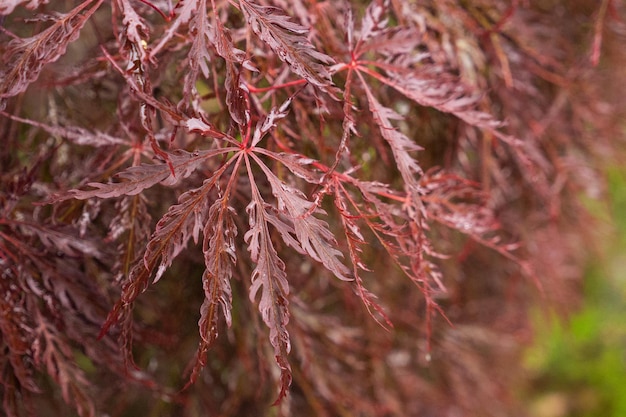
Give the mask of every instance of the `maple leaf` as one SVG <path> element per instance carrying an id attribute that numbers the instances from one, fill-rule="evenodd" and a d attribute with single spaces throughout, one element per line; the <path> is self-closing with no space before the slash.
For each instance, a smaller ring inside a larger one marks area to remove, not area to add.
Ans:
<path id="1" fill-rule="evenodd" d="M 120 7 L 123 18 L 122 22 L 124 26 L 124 33 L 122 34 L 124 41 L 122 45 L 131 52 L 128 57 L 127 71 L 132 72 L 143 71 L 143 68 L 148 62 L 150 55 L 147 49 L 147 40 L 150 31 L 144 20 L 138 14 L 128 0 L 115 0 Z"/>
<path id="2" fill-rule="evenodd" d="M 130 167 L 120 172 L 115 176 L 124 181 L 106 184 L 93 182 L 86 184 L 94 190 L 80 190 L 76 189 L 50 197 L 45 203 L 61 201 L 73 198 L 82 200 L 95 197 L 106 198 L 119 197 L 125 195 L 136 195 L 157 184 L 170 185 L 176 184 L 180 180 L 188 177 L 211 157 L 233 151 L 236 148 L 223 148 L 217 149 L 190 152 L 179 150 L 167 154 L 172 166 L 166 163 L 152 164 L 145 164 Z"/>
<path id="3" fill-rule="evenodd" d="M 508 414 L 499 405 L 507 387 L 491 383 L 490 367 L 507 322 L 523 323 L 531 291 L 501 277 L 532 276 L 531 264 L 541 269 L 550 294 L 564 293 L 558 284 L 580 272 L 574 265 L 585 242 L 574 239 L 586 219 L 576 199 L 580 192 L 601 190 L 592 158 L 602 137 L 611 137 L 620 101 L 601 97 L 591 68 L 601 62 L 608 79 L 620 78 L 610 61 L 622 62 L 613 38 L 620 8 L 611 0 L 576 2 L 593 12 L 585 17 L 566 6 L 558 16 L 526 1 L 481 0 L 479 8 L 466 2 L 377 0 L 368 2 L 289 0 L 77 0 L 0 0 L 0 108 L 0 131 L 6 143 L 0 150 L 0 377 L 3 411 L 10 416 L 33 415 L 61 399 L 83 417 L 120 413 L 136 391 L 126 389 L 129 382 L 142 384 L 159 402 L 144 404 L 153 415 L 167 400 L 184 414 L 247 415 L 262 408 L 268 391 L 278 387 L 277 403 L 286 398 L 292 379 L 298 384 L 292 401 L 280 403 L 277 414 L 362 415 L 446 414 L 459 408 L 473 415 Z M 185 386 L 209 381 L 215 389 L 186 391 L 179 397 L 147 375 L 153 371 L 162 379 L 190 343 L 197 343 Z M 438 394 L 416 369 L 432 347 L 436 373 L 452 384 Z M 369 326 L 365 312 L 385 328 L 397 326 L 392 346 L 388 335 Z M 570 36 L 590 45 L 577 57 L 568 46 Z M 196 275 L 198 288 L 170 272 L 180 269 Z M 439 326 L 447 312 L 471 325 Z M 56 190 L 69 190 L 48 198 L 50 208 L 31 203 Z M 150 363 L 145 373 L 134 364 L 134 355 Z M 266 384 L 266 352 L 270 357 L 272 384 Z M 177 290 L 182 284 L 189 302 L 180 304 Z M 196 336 L 186 330 L 190 320 L 197 323 Z M 413 393 L 396 390 L 409 380 Z M 504 306 L 506 315 L 490 320 Z"/>
<path id="4" fill-rule="evenodd" d="M 251 183 L 252 198 L 246 209 L 249 217 L 250 228 L 244 235 L 252 261 L 257 264 L 252 273 L 249 295 L 251 302 L 255 302 L 257 293 L 261 290 L 261 298 L 259 302 L 259 308 L 264 322 L 270 330 L 270 342 L 274 348 L 275 358 L 281 372 L 280 392 L 275 404 L 281 401 L 286 395 L 292 379 L 291 369 L 287 356 L 291 348 L 289 334 L 286 328 L 289 321 L 288 297 L 289 289 L 284 263 L 279 257 L 270 238 L 268 223 L 270 223 L 263 199 L 252 175 L 249 159 L 246 157 L 245 161 Z"/>
<path id="5" fill-rule="evenodd" d="M 307 200 L 301 191 L 289 186 L 279 179 L 254 153 L 250 155 L 263 171 L 271 186 L 272 191 L 278 202 L 278 210 L 287 214 L 293 223 L 294 231 L 301 248 L 313 259 L 321 263 L 338 278 L 344 280 L 351 280 L 348 268 L 336 257 L 344 255 L 337 248 L 333 233 L 328 228 L 328 224 L 310 214 L 310 212 L 314 206 L 313 202 Z M 315 209 L 316 213 L 325 214 L 321 209 Z"/>
<path id="6" fill-rule="evenodd" d="M 40 128 L 52 135 L 63 137 L 75 144 L 80 145 L 85 145 L 97 147 L 101 147 L 114 145 L 125 144 L 126 140 L 98 131 L 93 131 L 77 126 L 54 126 L 32 120 L 19 117 L 4 112 L 0 112 L 3 115 L 16 121 Z"/>
<path id="7" fill-rule="evenodd" d="M 59 14 L 51 26 L 35 36 L 23 39 L 19 38 L 12 40 L 4 54 L 3 59 L 6 64 L 0 70 L 0 110 L 2 110 L 4 99 L 21 93 L 33 82 L 37 79 L 45 66 L 59 59 L 66 51 L 68 44 L 77 39 L 82 28 L 89 18 L 102 4 L 103 0 L 87 0 L 66 14 Z"/>
<path id="8" fill-rule="evenodd" d="M 355 216 L 350 212 L 346 202 L 349 198 L 341 182 L 335 175 L 332 179 L 332 189 L 331 191 L 334 195 L 334 203 L 341 217 L 341 222 L 348 248 L 352 265 L 352 275 L 354 279 L 356 289 L 355 290 L 371 316 L 382 325 L 393 327 L 391 320 L 387 315 L 383 307 L 376 301 L 377 296 L 371 292 L 365 287 L 360 271 L 371 271 L 362 260 L 360 254 L 362 251 L 361 247 L 366 244 L 365 239 L 357 222 L 360 216 Z"/>
<path id="9" fill-rule="evenodd" d="M 226 63 L 226 77 L 225 81 L 226 91 L 226 103 L 230 114 L 233 120 L 240 125 L 244 126 L 248 124 L 250 120 L 250 107 L 247 88 L 240 80 L 240 72 L 239 65 L 244 65 L 251 70 L 257 70 L 245 60 L 245 53 L 234 47 L 231 37 L 227 30 L 219 20 L 216 20 L 215 26 L 216 50 L 219 55 L 225 59 Z"/>
<path id="10" fill-rule="evenodd" d="M 198 323 L 201 339 L 197 352 L 196 361 L 192 370 L 187 386 L 191 384 L 196 380 L 200 370 L 206 365 L 206 353 L 218 336 L 218 322 L 219 316 L 218 309 L 220 309 L 228 328 L 232 323 L 232 292 L 230 282 L 232 275 L 232 266 L 236 261 L 235 238 L 237 231 L 234 221 L 235 210 L 228 205 L 227 195 L 218 199 L 211 205 L 203 232 L 203 249 L 206 268 L 202 277 L 204 300 L 200 309 L 201 316 Z"/>
<path id="11" fill-rule="evenodd" d="M 374 117 L 374 121 L 379 127 L 382 136 L 387 142 L 392 150 L 396 162 L 407 188 L 417 191 L 417 181 L 416 176 L 422 175 L 422 170 L 417 161 L 408 153 L 424 149 L 390 124 L 392 120 L 400 120 L 403 118 L 391 109 L 381 105 L 365 82 L 363 82 L 370 108 Z"/>
<path id="12" fill-rule="evenodd" d="M 149 284 L 149 279 L 153 276 L 152 283 L 158 282 L 176 257 L 186 248 L 189 238 L 197 243 L 204 227 L 209 209 L 209 203 L 208 194 L 213 190 L 223 173 L 231 164 L 226 163 L 210 177 L 206 179 L 201 187 L 187 191 L 180 196 L 177 204 L 170 207 L 167 212 L 157 223 L 155 230 L 146 246 L 142 259 L 135 264 L 123 286 L 120 298 L 109 314 L 106 321 L 101 330 L 99 337 L 107 333 L 110 327 L 128 314 L 129 307 L 139 295 L 147 289 Z M 126 350 L 130 351 L 131 346 L 126 346 Z"/>
<path id="13" fill-rule="evenodd" d="M 357 64 L 356 69 L 365 88 L 369 88 L 361 74 L 366 74 L 393 88 L 420 105 L 434 108 L 442 112 L 452 114 L 472 126 L 491 131 L 500 138 L 513 144 L 515 140 L 495 130 L 503 124 L 489 114 L 475 108 L 480 97 L 464 85 L 458 77 L 451 74 L 441 65 L 428 62 L 429 52 L 419 52 L 421 33 L 415 34 L 415 28 L 388 28 L 388 19 L 384 16 L 386 8 L 376 1 L 368 7 L 362 20 L 360 36 L 356 45 L 352 46 L 352 53 Z M 377 60 L 362 60 L 358 59 L 369 50 L 388 57 L 387 61 Z M 385 72 L 385 75 L 367 66 L 368 64 Z M 372 94 L 368 94 L 368 99 L 371 103 Z"/>
<path id="14" fill-rule="evenodd" d="M 113 241 L 121 237 L 117 250 L 121 255 L 116 261 L 114 268 L 116 272 L 115 278 L 117 282 L 122 282 L 129 274 L 131 267 L 137 260 L 137 254 L 140 253 L 142 247 L 149 239 L 151 231 L 150 226 L 151 217 L 148 210 L 146 197 L 142 194 L 138 194 L 130 197 L 127 196 L 116 201 L 115 207 L 118 213 L 111 221 L 109 227 L 109 232 L 105 240 L 108 241 Z"/>
<path id="15" fill-rule="evenodd" d="M 33 355 L 37 363 L 44 363 L 49 375 L 60 385 L 62 396 L 66 403 L 75 405 L 78 413 L 81 417 L 92 417 L 96 415 L 94 402 L 87 388 L 89 384 L 84 372 L 77 365 L 70 345 L 59 336 L 58 332 L 38 310 L 35 318 L 37 325 L 34 330 L 37 338 L 33 345 L 34 349 Z"/>
<path id="16" fill-rule="evenodd" d="M 32 10 L 37 8 L 41 5 L 46 4 L 50 1 L 48 0 L 3 0 L 0 4 L 0 15 L 8 15 L 12 13 L 15 8 L 20 5 L 25 5 L 25 7 Z"/>
<path id="17" fill-rule="evenodd" d="M 198 10 L 200 0 L 179 0 L 176 4 L 174 11 L 175 16 L 171 23 L 161 37 L 160 41 L 151 49 L 150 53 L 153 58 L 164 46 L 172 39 L 180 27 L 188 23 L 193 17 Z M 206 7 L 206 3 L 202 2 L 202 6 Z"/>
<path id="18" fill-rule="evenodd" d="M 211 62 L 211 55 L 210 46 L 215 44 L 214 31 L 212 30 L 206 14 L 206 0 L 198 0 L 194 15 L 191 19 L 189 26 L 189 32 L 192 37 L 192 44 L 189 53 L 189 68 L 185 75 L 184 82 L 183 97 L 180 104 L 185 104 L 193 96 L 196 91 L 196 83 L 198 76 L 198 72 L 201 71 L 203 76 L 208 79 L 210 75 L 208 63 Z M 185 11 L 191 13 L 190 9 Z"/>
<path id="19" fill-rule="evenodd" d="M 316 50 L 306 36 L 308 29 L 292 20 L 282 9 L 272 6 L 261 6 L 245 0 L 240 0 L 240 6 L 253 32 L 275 52 L 281 60 L 287 63 L 294 72 L 302 77 L 312 84 L 328 91 L 332 84 L 329 71 L 323 64 L 330 65 L 335 62 L 331 57 Z"/>

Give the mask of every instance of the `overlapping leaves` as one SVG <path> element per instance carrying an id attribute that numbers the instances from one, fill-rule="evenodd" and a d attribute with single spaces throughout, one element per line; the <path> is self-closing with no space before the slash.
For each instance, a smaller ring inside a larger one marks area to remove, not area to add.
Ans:
<path id="1" fill-rule="evenodd" d="M 422 291 L 428 336 L 437 297 L 444 297 L 447 283 L 436 260 L 444 257 L 430 240 L 441 227 L 479 243 L 518 263 L 514 245 L 501 240 L 493 206 L 478 184 L 444 170 L 422 170 L 419 130 L 401 115 L 402 105 L 425 107 L 453 116 L 467 125 L 503 139 L 502 124 L 483 111 L 482 96 L 462 82 L 457 70 L 435 59 L 434 53 L 450 54 L 428 28 L 426 15 L 401 16 L 401 2 L 372 1 L 357 25 L 350 11 L 341 16 L 349 4 L 334 2 L 292 2 L 301 23 L 320 25 L 312 31 L 289 16 L 284 2 L 181 0 L 161 24 L 146 12 L 167 2 L 114 0 L 114 28 L 97 58 L 112 76 L 109 80 L 121 94 L 117 118 L 109 127 L 81 128 L 2 113 L 16 123 L 32 127 L 32 135 L 51 135 L 69 147 L 54 163 L 66 158 L 78 165 L 82 153 L 72 154 L 73 145 L 92 146 L 110 154 L 97 171 L 114 175 L 94 180 L 93 173 L 76 168 L 91 181 L 47 199 L 58 204 L 71 220 L 75 207 L 83 208 L 78 235 L 68 227 L 42 227 L 31 221 L 7 220 L 44 251 L 71 258 L 88 257 L 94 263 L 105 263 L 122 291 L 101 332 L 102 338 L 116 323 L 128 357 L 131 352 L 133 305 L 149 286 L 167 278 L 174 262 L 193 246 L 201 247 L 204 268 L 198 325 L 199 343 L 188 383 L 197 381 L 222 328 L 231 327 L 238 314 L 260 313 L 278 369 L 279 401 L 285 397 L 293 378 L 306 390 L 306 375 L 292 374 L 291 349 L 305 365 L 306 341 L 295 345 L 293 314 L 301 281 L 289 275 L 294 254 L 313 262 L 315 278 L 333 275 L 356 292 L 371 315 L 384 326 L 393 326 L 382 305 L 368 288 L 372 263 L 395 266 Z M 58 60 L 102 2 L 86 1 L 66 14 L 55 15 L 51 27 L 30 38 L 14 38 L 3 51 L 9 63 L 2 71 L 1 100 L 21 95 L 48 64 Z M 85 415 L 93 414 L 91 405 L 82 405 L 84 378 L 79 369 L 66 366 L 72 355 L 46 318 L 38 317 L 37 356 L 62 387 L 62 395 Z M 29 290 L 71 311 L 79 303 L 81 317 L 98 324 L 102 316 L 86 295 L 57 273 L 57 281 L 33 273 L 28 279 Z M 8 365 L 26 390 L 36 391 L 23 358 L 30 342 L 15 338 L 8 340 Z M 34 327 L 28 317 L 10 310 L 10 303 L 23 303 L 19 292 L 7 287 L 8 302 L 0 304 L 6 314 L 0 322 L 3 334 Z M 83 236 L 104 218 L 105 242 L 118 249 L 118 259 L 110 261 L 110 253 Z M 21 244 L 2 235 L 0 250 L 10 273 L 18 276 L 18 256 L 7 249 Z M 332 77 L 343 87 L 343 105 L 322 102 L 315 94 L 317 88 L 335 95 Z M 242 285 L 255 309 L 234 309 L 233 294 L 240 293 Z M 17 6 L 35 7 L 47 1 L 13 1 L 0 7 L 9 13 Z M 115 214 L 91 215 L 85 201 L 115 210 Z M 325 386 L 319 363 L 313 366 L 319 388 Z M 374 176 L 386 170 L 369 163 L 388 162 L 384 181 Z M 57 266 L 43 262 L 30 269 L 51 271 Z M 6 194 L 7 212 L 14 208 L 15 193 Z M 154 196 L 177 196 L 171 203 L 150 200 Z M 62 94 L 63 83 L 52 84 L 59 88 L 59 101 L 73 102 Z M 385 256 L 370 262 L 372 248 Z M 313 320 L 299 329 L 321 329 Z M 314 307 L 296 308 L 314 316 Z M 229 329 L 229 336 L 242 337 L 238 330 Z M 133 166 L 120 170 L 133 157 Z M 254 87 L 267 81 L 275 85 Z M 172 83 L 163 81 L 175 73 Z M 284 81 L 295 74 L 299 80 Z M 54 186 L 66 187 L 61 179 Z"/>

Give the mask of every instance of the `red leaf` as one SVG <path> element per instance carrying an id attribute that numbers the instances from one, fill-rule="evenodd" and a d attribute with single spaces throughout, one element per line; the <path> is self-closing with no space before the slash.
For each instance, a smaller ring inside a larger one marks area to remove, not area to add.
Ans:
<path id="1" fill-rule="evenodd" d="M 251 301 L 255 302 L 257 293 L 261 290 L 261 298 L 258 306 L 263 320 L 270 330 L 270 341 L 274 349 L 276 361 L 281 371 L 281 377 L 280 392 L 277 403 L 285 396 L 292 379 L 290 366 L 287 357 L 291 347 L 289 334 L 286 328 L 289 321 L 288 297 L 289 289 L 284 263 L 278 256 L 271 239 L 268 225 L 269 221 L 264 202 L 252 176 L 249 160 L 246 156 L 246 164 L 251 183 L 252 199 L 246 210 L 248 214 L 250 228 L 244 236 L 253 261 L 257 264 L 252 273 L 249 297 Z"/>
<path id="2" fill-rule="evenodd" d="M 190 238 L 197 242 L 206 222 L 209 201 L 207 194 L 213 189 L 223 173 L 229 166 L 228 162 L 217 171 L 199 188 L 187 191 L 179 197 L 178 204 L 171 206 L 166 213 L 159 221 L 148 243 L 142 259 L 133 268 L 124 286 L 119 300 L 113 308 L 102 331 L 101 336 L 115 323 L 137 297 L 148 288 L 150 277 L 154 276 L 153 283 L 157 282 L 169 267 L 173 261 L 186 247 Z"/>
<path id="3" fill-rule="evenodd" d="M 49 203 L 66 200 L 72 198 L 83 200 L 95 197 L 104 198 L 111 198 L 126 195 L 136 195 L 158 183 L 165 185 L 173 185 L 180 180 L 189 176 L 209 158 L 233 151 L 234 147 L 210 150 L 190 152 L 179 150 L 167 154 L 171 162 L 171 168 L 168 163 L 146 164 L 130 167 L 115 176 L 125 181 L 105 184 L 99 183 L 90 183 L 86 184 L 96 189 L 90 190 L 71 190 L 66 193 L 52 196 L 45 202 Z"/>
<path id="4" fill-rule="evenodd" d="M 298 190 L 289 186 L 279 179 L 254 153 L 250 155 L 262 169 L 271 185 L 272 191 L 278 202 L 278 210 L 285 213 L 293 223 L 295 234 L 302 250 L 315 260 L 321 263 L 340 280 L 351 280 L 349 269 L 337 258 L 344 255 L 337 248 L 333 233 L 328 228 L 328 224 L 312 215 L 311 211 L 318 213 L 325 214 L 321 209 L 313 210 L 315 204 L 307 200 L 305 196 Z"/>
<path id="5" fill-rule="evenodd" d="M 25 7 L 32 10 L 37 8 L 43 4 L 47 4 L 50 0 L 3 0 L 0 4 L 0 15 L 8 15 L 12 13 L 15 7 L 27 3 Z"/>
<path id="6" fill-rule="evenodd" d="M 244 52 L 234 47 L 229 33 L 227 29 L 223 27 L 221 21 L 217 20 L 215 27 L 215 46 L 218 54 L 226 60 L 226 77 L 225 81 L 226 93 L 226 101 L 229 112 L 234 121 L 242 126 L 246 126 L 250 120 L 250 113 L 248 95 L 248 91 L 240 81 L 240 71 L 238 65 L 244 64 L 250 69 L 254 69 L 250 64 L 246 64 Z"/>
<path id="7" fill-rule="evenodd" d="M 391 124 L 391 120 L 398 120 L 403 118 L 392 110 L 380 104 L 362 78 L 370 109 L 373 115 L 374 121 L 379 127 L 381 134 L 391 148 L 399 170 L 406 185 L 415 192 L 417 192 L 417 176 L 422 174 L 422 170 L 417 161 L 408 153 L 423 149 L 408 137 L 399 131 Z"/>
<path id="8" fill-rule="evenodd" d="M 206 0 L 200 0 L 197 7 L 196 13 L 189 26 L 189 33 L 192 37 L 192 45 L 189 54 L 189 68 L 185 76 L 184 87 L 184 95 L 183 100 L 188 100 L 196 90 L 196 83 L 198 76 L 198 71 L 201 71 L 205 79 L 209 79 L 210 73 L 208 64 L 211 60 L 210 45 L 215 44 L 214 34 L 209 25 L 206 13 Z"/>
<path id="9" fill-rule="evenodd" d="M 97 147 L 101 147 L 114 145 L 125 144 L 126 140 L 112 136 L 100 131 L 90 131 L 84 128 L 76 126 L 69 126 L 65 127 L 61 126 L 54 126 L 8 114 L 4 112 L 0 112 L 3 115 L 16 121 L 40 128 L 52 135 L 65 138 L 78 145 L 85 145 Z"/>
<path id="10" fill-rule="evenodd" d="M 179 0 L 174 9 L 175 18 L 173 19 L 171 24 L 164 33 L 158 43 L 150 52 L 153 58 L 176 33 L 179 28 L 189 22 L 197 12 L 199 0 Z M 204 0 L 202 6 L 206 7 Z"/>
<path id="11" fill-rule="evenodd" d="M 357 222 L 359 216 L 355 216 L 350 213 L 345 202 L 347 198 L 346 193 L 341 184 L 335 177 L 333 183 L 334 203 L 341 217 L 341 221 L 345 236 L 352 264 L 352 274 L 354 278 L 356 292 L 362 301 L 370 315 L 383 326 L 393 327 L 392 322 L 385 312 L 383 308 L 376 300 L 376 295 L 370 292 L 365 286 L 359 270 L 370 271 L 365 265 L 361 259 L 360 255 L 361 251 L 361 246 L 365 244 L 364 238 Z"/>
<path id="12" fill-rule="evenodd" d="M 36 80 L 45 66 L 59 59 L 66 51 L 67 45 L 77 39 L 82 28 L 91 15 L 99 8 L 103 0 L 87 0 L 66 14 L 59 14 L 51 26 L 35 36 L 23 39 L 19 38 L 11 41 L 3 57 L 4 65 L 0 72 L 0 110 L 2 106 L 2 99 L 14 96 L 25 90 L 29 84 Z M 89 5 L 93 6 L 82 14 L 81 14 Z"/>
<path id="13" fill-rule="evenodd" d="M 261 6 L 245 0 L 240 0 L 241 8 L 253 32 L 275 52 L 281 60 L 289 64 L 292 70 L 312 84 L 323 89 L 328 89 L 332 84 L 329 71 L 323 64 L 329 65 L 335 62 L 331 57 L 316 50 L 307 37 L 308 29 L 292 20 L 281 8 L 270 6 Z"/>
<path id="14" fill-rule="evenodd" d="M 212 203 L 203 233 L 203 249 L 206 269 L 202 277 L 203 286 L 205 298 L 200 310 L 201 317 L 198 323 L 201 339 L 197 351 L 196 360 L 186 387 L 194 383 L 198 376 L 200 371 L 206 365 L 206 353 L 218 336 L 218 325 L 219 317 L 218 308 L 220 308 L 227 326 L 230 327 L 232 323 L 232 292 L 230 282 L 232 275 L 232 265 L 236 263 L 235 238 L 237 230 L 234 220 L 234 209 L 228 206 L 228 201 L 225 196 Z"/>

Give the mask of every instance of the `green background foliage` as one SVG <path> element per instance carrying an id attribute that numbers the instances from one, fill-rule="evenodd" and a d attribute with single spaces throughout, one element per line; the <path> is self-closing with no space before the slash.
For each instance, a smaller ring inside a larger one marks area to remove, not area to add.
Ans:
<path id="1" fill-rule="evenodd" d="M 530 389 L 532 414 L 536 417 L 620 417 L 626 415 L 626 302 L 626 205 L 626 172 L 623 167 L 614 167 L 607 170 L 609 189 L 609 203 L 603 206 L 598 201 L 591 205 L 599 227 L 598 241 L 602 243 L 595 259 L 591 261 L 585 279 L 582 307 L 568 318 L 538 310 L 535 315 L 536 339 L 534 346 L 527 352 L 526 360 L 529 371 L 533 376 Z"/>

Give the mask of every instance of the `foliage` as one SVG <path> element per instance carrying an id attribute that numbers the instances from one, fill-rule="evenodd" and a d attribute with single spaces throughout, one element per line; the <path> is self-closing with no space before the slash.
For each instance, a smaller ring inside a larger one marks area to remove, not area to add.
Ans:
<path id="1" fill-rule="evenodd" d="M 0 128 L 6 144 L 0 151 L 0 217 L 2 396 L 6 415 L 68 414 L 54 392 L 80 415 L 202 415 L 508 415 L 519 408 L 510 392 L 520 345 L 529 341 L 527 311 L 537 295 L 561 307 L 575 304 L 587 230 L 579 226 L 589 218 L 577 195 L 602 193 L 596 161 L 620 148 L 611 143 L 619 95 L 602 94 L 601 53 L 622 30 L 618 2 L 575 1 L 554 8 L 553 2 L 495 1 L 358 2 L 181 0 L 177 2 L 140 0 L 26 1 L 1 1 Z"/>
<path id="2" fill-rule="evenodd" d="M 626 330 L 623 324 L 623 318 L 626 313 L 622 302 L 625 289 L 623 271 L 626 225 L 624 215 L 626 205 L 625 180 L 622 168 L 611 168 L 609 172 L 611 203 L 609 207 L 594 208 L 594 215 L 602 216 L 604 225 L 615 225 L 615 227 L 601 229 L 605 254 L 600 258 L 601 262 L 594 262 L 585 277 L 585 306 L 566 320 L 555 316 L 548 320 L 537 320 L 538 330 L 536 340 L 527 354 L 528 366 L 533 375 L 528 390 L 534 400 L 532 409 L 535 416 L 622 416 L 626 411 L 623 378 L 626 368 L 624 360 L 624 346 L 626 339 Z"/>

